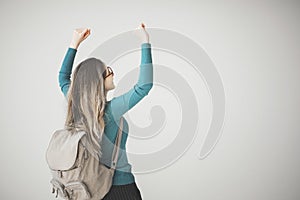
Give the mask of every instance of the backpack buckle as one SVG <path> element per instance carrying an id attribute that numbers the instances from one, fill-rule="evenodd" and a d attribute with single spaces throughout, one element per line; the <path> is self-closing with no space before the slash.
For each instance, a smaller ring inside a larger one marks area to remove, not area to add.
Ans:
<path id="1" fill-rule="evenodd" d="M 62 176 L 62 171 L 61 170 L 57 170 L 58 177 L 61 178 L 62 178 L 63 174 Z"/>

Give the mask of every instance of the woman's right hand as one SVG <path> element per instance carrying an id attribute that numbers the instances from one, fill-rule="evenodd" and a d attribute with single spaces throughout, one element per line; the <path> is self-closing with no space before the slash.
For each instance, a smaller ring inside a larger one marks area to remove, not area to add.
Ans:
<path id="1" fill-rule="evenodd" d="M 72 48 L 77 49 L 81 42 L 87 38 L 90 34 L 90 29 L 86 28 L 78 28 L 73 31 L 73 36 L 71 41 L 70 48 Z"/>
<path id="2" fill-rule="evenodd" d="M 141 25 L 136 29 L 134 33 L 139 37 L 142 43 L 149 43 L 149 36 L 148 32 L 147 32 L 144 24 L 142 22 Z"/>

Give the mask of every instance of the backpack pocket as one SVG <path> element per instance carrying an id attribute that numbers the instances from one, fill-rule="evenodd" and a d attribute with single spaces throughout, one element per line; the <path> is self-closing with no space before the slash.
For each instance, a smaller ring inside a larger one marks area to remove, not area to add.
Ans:
<path id="1" fill-rule="evenodd" d="M 88 190 L 86 185 L 82 182 L 78 181 L 74 181 L 76 182 L 71 182 L 65 185 L 65 190 L 68 194 L 68 197 L 72 200 L 84 200 L 92 198 Z"/>
<path id="2" fill-rule="evenodd" d="M 66 191 L 65 192 L 65 188 L 64 185 L 57 180 L 56 179 L 52 179 L 50 183 L 52 184 L 52 193 L 55 193 L 56 194 L 56 198 L 59 197 L 61 197 L 65 199 L 68 199 L 68 195 Z"/>

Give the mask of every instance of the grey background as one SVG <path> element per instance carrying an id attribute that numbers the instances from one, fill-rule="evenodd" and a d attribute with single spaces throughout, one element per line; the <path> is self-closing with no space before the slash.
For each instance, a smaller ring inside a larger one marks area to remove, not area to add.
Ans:
<path id="1" fill-rule="evenodd" d="M 52 130 L 63 126 L 66 104 L 57 84 L 57 75 L 61 62 L 69 44 L 73 29 L 86 26 L 92 28 L 92 35 L 81 46 L 76 58 L 75 63 L 85 58 L 100 44 L 114 35 L 135 28 L 141 21 L 149 26 L 174 30 L 186 35 L 202 46 L 214 62 L 223 80 L 227 99 L 226 120 L 222 135 L 213 152 L 202 161 L 197 158 L 202 141 L 200 136 L 182 158 L 169 167 L 154 173 L 136 175 L 137 182 L 145 200 L 164 199 L 204 199 L 208 200 L 227 199 L 284 199 L 295 200 L 300 198 L 299 185 L 300 180 L 299 169 L 299 97 L 300 51 L 299 46 L 300 24 L 299 26 L 300 5 L 299 1 L 189 1 L 128 1 L 124 2 L 102 1 L 0 1 L 1 45 L 1 77 L 0 81 L 1 103 L 1 165 L 0 169 L 1 199 L 54 199 L 50 192 L 49 180 L 50 176 L 44 155 Z M 204 100 L 201 104 L 205 108 L 209 102 Z M 203 127 L 209 126 L 204 122 Z"/>

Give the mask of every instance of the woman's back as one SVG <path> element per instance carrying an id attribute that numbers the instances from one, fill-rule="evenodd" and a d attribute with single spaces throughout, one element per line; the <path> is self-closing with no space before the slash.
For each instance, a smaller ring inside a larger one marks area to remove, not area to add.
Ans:
<path id="1" fill-rule="evenodd" d="M 122 116 L 133 107 L 147 95 L 153 86 L 153 68 L 151 52 L 151 43 L 144 43 L 140 46 L 142 50 L 141 55 L 141 61 L 138 82 L 127 92 L 117 97 L 112 98 L 112 100 L 107 102 L 105 106 L 105 113 L 103 117 L 105 123 L 104 134 L 102 138 L 101 149 L 102 151 L 101 162 L 109 166 L 113 147 L 116 139 L 119 121 Z M 124 117 L 124 123 L 121 147 L 122 151 L 120 151 L 119 157 L 115 174 L 113 180 L 113 185 L 121 185 L 131 183 L 135 181 L 132 173 L 131 172 L 131 166 L 128 161 L 126 153 L 126 143 L 128 135 L 128 123 Z M 59 84 L 64 95 L 67 99 L 71 82 L 70 78 L 77 49 L 69 48 L 65 56 L 59 75 Z"/>
<path id="2" fill-rule="evenodd" d="M 70 78 L 72 73 L 73 63 L 79 44 L 90 35 L 90 29 L 76 29 L 73 34 L 73 38 L 64 58 L 58 77 L 61 90 L 68 101 L 68 111 L 65 125 L 71 129 L 78 128 L 87 132 L 88 145 L 87 149 L 100 157 L 100 162 L 110 167 L 112 155 L 114 145 L 115 145 L 120 123 L 120 119 L 123 118 L 122 140 L 121 141 L 117 165 L 113 178 L 110 190 L 106 195 L 103 200 L 112 200 L 116 199 L 131 200 L 141 200 L 142 196 L 135 182 L 135 178 L 132 172 L 132 167 L 128 160 L 126 152 L 126 142 L 129 134 L 129 128 L 126 119 L 122 116 L 144 98 L 149 92 L 153 85 L 153 68 L 151 52 L 151 46 L 149 42 L 149 36 L 143 24 L 136 32 L 141 39 L 141 61 L 139 69 L 139 75 L 137 83 L 127 92 L 108 101 L 106 99 L 107 91 L 114 89 L 113 78 L 114 73 L 112 69 L 104 64 L 101 60 L 94 58 L 89 58 L 80 63 L 76 68 L 72 77 L 72 83 Z"/>

